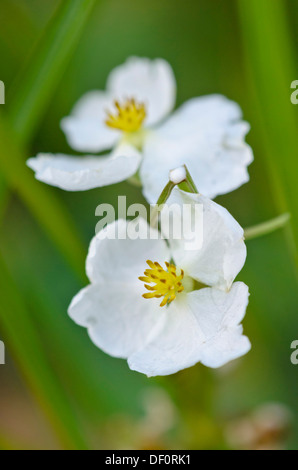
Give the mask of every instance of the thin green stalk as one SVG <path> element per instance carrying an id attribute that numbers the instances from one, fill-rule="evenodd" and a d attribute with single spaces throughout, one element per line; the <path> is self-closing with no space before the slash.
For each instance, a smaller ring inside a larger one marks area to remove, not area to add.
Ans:
<path id="1" fill-rule="evenodd" d="M 185 183 L 190 192 L 197 194 L 200 194 L 189 171 L 186 165 L 184 165 L 175 169 L 170 171 L 169 177 L 169 181 L 163 190 L 157 201 L 156 205 L 161 206 L 166 203 L 171 194 L 171 193 L 175 186 L 179 186 Z M 178 169 L 179 175 L 178 177 L 173 175 Z M 181 169 L 183 171 L 180 173 Z"/>
<path id="2" fill-rule="evenodd" d="M 296 110 L 290 99 L 291 92 L 290 85 L 295 78 L 295 63 L 288 19 L 286 15 L 285 2 L 281 0 L 238 0 L 239 11 L 243 37 L 245 61 L 248 83 L 252 91 L 252 104 L 259 119 L 260 129 L 265 146 L 265 151 L 275 202 L 280 212 L 291 212 L 291 223 L 293 231 L 288 238 L 294 257 L 297 257 L 298 235 L 298 202 L 297 179 L 298 170 L 297 147 L 297 118 L 295 114 Z M 294 239 L 296 247 L 290 242 Z"/>
<path id="3" fill-rule="evenodd" d="M 158 199 L 156 204 L 151 212 L 150 221 L 150 225 L 155 228 L 157 228 L 158 222 L 158 217 L 164 205 L 167 201 L 171 194 L 175 186 L 181 186 L 185 184 L 186 187 L 190 192 L 198 194 L 199 193 L 186 165 L 183 165 L 182 170 L 184 168 L 185 172 L 183 171 L 184 174 L 180 180 L 175 182 L 171 180 L 171 171 L 170 173 L 170 177 L 169 181 L 164 188 L 161 193 Z M 180 168 L 177 169 L 180 170 Z"/>
<path id="4" fill-rule="evenodd" d="M 81 276 L 85 253 L 84 247 L 77 234 L 77 230 L 61 203 L 48 188 L 35 180 L 33 174 L 25 166 L 26 155 L 22 148 L 28 145 L 48 105 L 68 62 L 93 6 L 96 0 L 63 0 L 49 26 L 45 29 L 43 37 L 25 69 L 21 71 L 15 85 L 8 94 L 5 107 L 8 111 L 10 126 L 0 114 L 0 167 L 6 184 L 16 190 L 23 201 L 49 236 L 69 261 L 77 273 Z M 5 269 L 1 262 L 0 283 L 2 307 L 0 315 L 2 330 L 16 359 L 26 379 L 59 435 L 65 448 L 85 448 L 86 446 L 72 410 L 61 386 L 57 381 L 44 355 L 44 350 L 29 314 L 18 295 L 18 290 L 10 281 Z M 2 201 L 7 197 L 7 191 L 2 183 Z"/>
<path id="5" fill-rule="evenodd" d="M 1 136 L 0 166 L 4 179 L 1 183 L 1 198 L 3 202 L 0 207 L 4 207 L 8 197 L 8 186 L 15 188 L 22 199 L 36 218 L 81 277 L 85 251 L 72 220 L 61 202 L 51 194 L 47 188 L 34 180 L 34 175 L 25 168 L 26 157 L 23 148 L 29 143 L 33 136 L 39 121 L 45 111 L 69 61 L 89 16 L 96 1 L 92 0 L 63 0 L 49 24 L 25 68 L 20 73 L 6 100 L 11 128 L 0 118 L 0 134 L 6 142 L 5 146 Z"/>
<path id="6" fill-rule="evenodd" d="M 43 352 L 43 347 L 36 331 L 35 326 L 19 292 L 17 287 L 14 283 L 0 254 L 0 291 L 1 301 L 0 318 L 1 330 L 5 344 L 8 346 L 26 381 L 30 387 L 49 420 L 58 437 L 63 448 L 68 449 L 86 449 L 87 447 L 81 433 L 80 425 L 76 419 L 74 411 L 71 406 L 68 398 L 65 394 Z"/>
<path id="7" fill-rule="evenodd" d="M 70 217 L 67 211 L 56 197 L 44 186 L 36 180 L 34 178 L 31 171 L 25 166 L 23 155 L 19 149 L 13 133 L 0 113 L 0 169 L 6 180 L 16 191 L 48 235 L 57 246 L 75 270 L 79 277 L 82 278 L 82 269 L 84 265 L 85 253 L 85 249 L 79 238 L 76 234 L 77 230 Z"/>
<path id="8" fill-rule="evenodd" d="M 157 226 L 158 219 L 159 213 L 162 209 L 163 206 L 166 202 L 170 196 L 171 193 L 173 189 L 173 188 L 177 185 L 170 181 L 169 181 L 164 188 L 158 199 L 157 203 L 156 204 L 151 212 L 150 220 L 150 224 L 151 226 L 156 228 Z"/>
<path id="9" fill-rule="evenodd" d="M 257 225 L 244 229 L 245 240 L 248 240 L 260 237 L 271 233 L 283 227 L 287 224 L 290 219 L 290 214 L 286 213 L 275 218 Z"/>
<path id="10" fill-rule="evenodd" d="M 89 16 L 97 0 L 63 0 L 49 24 L 25 68 L 20 73 L 8 96 L 9 112 L 11 123 L 20 143 L 26 145 L 32 137 L 44 112 L 47 107 L 72 55 Z"/>
<path id="11" fill-rule="evenodd" d="M 199 192 L 193 179 L 186 165 L 184 165 L 184 166 L 186 173 L 186 177 L 185 181 L 187 184 L 189 188 L 190 192 L 197 194 L 199 193 Z"/>

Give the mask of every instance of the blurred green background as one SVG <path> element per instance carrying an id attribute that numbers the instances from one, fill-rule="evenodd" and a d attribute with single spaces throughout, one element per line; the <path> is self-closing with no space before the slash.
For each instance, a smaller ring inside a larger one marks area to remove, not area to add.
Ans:
<path id="1" fill-rule="evenodd" d="M 297 247 L 298 229 L 298 166 L 297 143 L 298 108 L 290 102 L 292 80 L 298 79 L 298 0 L 284 0 L 149 0 L 0 0 L 0 78 L 6 84 L 6 103 L 0 110 L 0 338 L 6 345 L 6 365 L 0 366 L 0 448 L 5 449 L 145 449 L 298 448 L 298 367 L 290 363 L 292 341 L 298 339 Z M 251 181 L 236 192 L 217 198 L 245 228 L 286 212 L 292 213 L 291 225 L 272 234 L 247 242 L 248 258 L 239 278 L 250 286 L 251 297 L 243 328 L 253 344 L 247 356 L 217 371 L 211 371 L 199 365 L 169 377 L 150 379 L 129 370 L 125 361 L 110 358 L 92 345 L 85 330 L 75 325 L 66 314 L 70 299 L 87 281 L 84 275 L 84 259 L 96 224 L 95 207 L 104 201 L 116 205 L 118 195 L 127 195 L 128 203 L 144 201 L 138 189 L 126 183 L 82 193 L 67 193 L 35 181 L 33 173 L 25 167 L 25 159 L 41 151 L 72 153 L 59 126 L 60 119 L 67 115 L 78 98 L 89 89 L 104 89 L 108 72 L 131 55 L 166 58 L 173 66 L 178 86 L 177 106 L 191 97 L 212 93 L 222 93 L 240 104 L 252 128 L 247 140 L 254 149 L 255 160 L 249 169 Z"/>

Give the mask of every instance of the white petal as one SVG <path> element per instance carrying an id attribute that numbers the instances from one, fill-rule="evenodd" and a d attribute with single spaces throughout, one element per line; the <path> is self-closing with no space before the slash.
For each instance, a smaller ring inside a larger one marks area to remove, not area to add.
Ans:
<path id="1" fill-rule="evenodd" d="M 209 367 L 218 367 L 248 352 L 250 345 L 248 339 L 242 336 L 242 328 L 238 326 L 245 313 L 248 300 L 248 289 L 243 283 L 235 283 L 231 290 L 227 293 L 211 288 L 202 289 L 186 295 L 182 294 L 165 311 L 155 332 L 151 332 L 151 339 L 144 348 L 134 353 L 127 359 L 131 369 L 144 373 L 149 376 L 172 374 L 180 370 L 191 366 L 200 361 Z"/>
<path id="2" fill-rule="evenodd" d="M 148 345 L 131 355 L 128 359 L 129 367 L 148 376 L 167 375 L 172 374 L 182 369 L 192 366 L 200 360 L 200 346 L 205 339 L 196 320 L 187 303 L 185 294 L 180 294 L 180 298 L 173 301 L 168 308 L 163 306 L 160 318 L 155 330 L 155 334 L 151 333 L 152 340 L 148 339 Z"/>
<path id="3" fill-rule="evenodd" d="M 143 150 L 144 158 L 140 174 L 144 188 L 143 192 L 149 202 L 154 203 L 159 195 L 160 189 L 167 183 L 169 171 L 181 165 L 186 164 L 201 193 L 211 198 L 227 193 L 237 188 L 249 180 L 247 167 L 253 160 L 252 150 L 244 140 L 245 136 L 249 130 L 249 125 L 241 120 L 241 110 L 237 104 L 219 95 L 212 95 L 208 97 L 196 98 L 187 102 L 153 133 L 148 134 Z"/>
<path id="4" fill-rule="evenodd" d="M 93 284 L 79 292 L 72 302 L 69 308 L 69 315 L 76 323 L 87 328 L 90 337 L 94 344 L 105 352 L 116 357 L 126 358 L 136 350 L 140 349 L 145 344 L 150 333 L 158 321 L 160 316 L 160 309 L 158 299 L 145 300 L 142 296 L 144 292 L 144 287 L 137 277 L 134 281 L 123 278 L 122 282 L 116 281 L 111 281 L 104 283 Z"/>
<path id="5" fill-rule="evenodd" d="M 88 277 L 92 283 L 99 283 L 120 282 L 124 279 L 128 282 L 136 282 L 141 285 L 143 284 L 137 278 L 143 275 L 144 271 L 147 267 L 146 262 L 148 259 L 162 263 L 170 259 L 169 251 L 165 241 L 159 238 L 155 239 L 150 238 L 132 240 L 127 237 L 127 228 L 129 223 L 122 219 L 120 219 L 114 223 L 109 224 L 105 229 L 95 236 L 91 242 L 86 263 L 86 269 Z M 148 223 L 139 217 L 138 221 L 140 232 L 145 233 L 149 228 Z M 152 228 L 152 233 L 157 233 Z"/>
<path id="6" fill-rule="evenodd" d="M 65 132 L 69 145 L 75 150 L 83 152 L 89 152 L 96 153 L 100 151 L 109 149 L 115 145 L 121 136 L 120 132 L 107 126 L 105 123 L 107 116 L 107 110 L 113 109 L 113 98 L 107 93 L 100 91 L 91 91 L 84 95 L 77 103 L 72 111 L 70 116 L 64 118 L 61 122 L 61 129 Z"/>
<path id="7" fill-rule="evenodd" d="M 197 308 L 197 317 L 201 327 L 208 339 L 203 347 L 201 351 L 201 362 L 208 367 L 217 368 L 222 366 L 228 362 L 244 355 L 251 349 L 251 345 L 247 337 L 242 335 L 243 328 L 240 324 L 244 317 L 248 301 L 249 292 L 247 286 L 241 282 L 233 283 L 231 290 L 227 293 L 214 289 L 204 289 L 189 294 L 189 301 L 193 309 Z"/>
<path id="8" fill-rule="evenodd" d="M 242 117 L 242 112 L 240 106 L 236 103 L 228 99 L 224 96 L 214 94 L 193 98 L 184 103 L 163 125 L 161 129 L 164 135 L 172 136 L 177 133 L 181 137 L 185 135 L 192 135 L 193 132 L 200 132 L 200 129 L 212 131 L 213 128 L 216 132 L 219 127 L 238 122 Z"/>
<path id="9" fill-rule="evenodd" d="M 196 205 L 200 205 L 203 210 L 203 237 L 201 249 L 195 250 L 189 249 L 187 240 L 191 238 L 191 229 L 194 230 L 193 226 L 187 223 L 188 211 L 184 217 L 185 224 L 183 224 L 184 234 L 182 239 L 170 239 L 169 241 L 172 254 L 176 264 L 180 268 L 184 269 L 185 273 L 189 276 L 204 284 L 225 290 L 229 289 L 233 281 L 244 265 L 246 257 L 246 247 L 244 241 L 244 231 L 227 210 L 214 202 L 201 195 L 188 193 L 175 188 L 171 196 L 168 201 L 169 206 L 173 204 L 173 213 L 182 213 L 186 210 L 185 206 L 191 207 L 191 217 L 194 222 L 195 216 Z M 168 233 L 167 224 L 167 218 L 161 218 L 161 229 L 164 233 Z M 200 218 L 200 211 L 196 216 Z M 189 226 L 190 233 L 186 233 Z M 176 220 L 181 220 L 178 216 Z"/>
<path id="10" fill-rule="evenodd" d="M 240 325 L 239 327 L 222 332 L 220 335 L 207 343 L 204 349 L 202 350 L 201 361 L 205 366 L 212 368 L 218 368 L 233 360 L 243 356 L 249 352 L 251 348 L 251 344 L 248 338 L 242 334 L 242 328 Z"/>
<path id="11" fill-rule="evenodd" d="M 139 348 L 144 346 L 151 331 L 157 324 L 161 314 L 160 299 L 145 299 L 141 296 L 145 291 L 144 284 L 137 278 L 143 275 L 146 266 L 146 259 L 153 259 L 161 263 L 170 259 L 169 251 L 165 242 L 161 239 L 153 240 L 146 239 L 140 240 L 123 239 L 127 232 L 128 223 L 121 219 L 116 222 L 108 225 L 106 229 L 94 238 L 91 243 L 87 260 L 87 272 L 92 284 L 80 292 L 73 300 L 69 309 L 69 314 L 74 321 L 87 328 L 92 341 L 100 348 L 111 355 L 119 357 L 126 357 Z M 145 231 L 149 225 L 141 218 L 138 222 L 141 230 Z M 110 238 L 116 234 L 118 238 Z"/>
<path id="12" fill-rule="evenodd" d="M 123 100 L 134 97 L 137 101 L 145 102 L 147 113 L 146 124 L 151 125 L 163 119 L 173 108 L 175 104 L 176 94 L 176 84 L 174 75 L 171 67 L 164 59 L 158 59 L 152 60 L 145 58 L 131 57 L 123 64 L 115 68 L 110 74 L 108 78 L 107 85 L 108 92 L 114 96 L 117 100 Z"/>
<path id="13" fill-rule="evenodd" d="M 93 156 L 75 157 L 59 154 L 38 154 L 37 157 L 29 159 L 26 164 L 35 171 L 35 175 L 37 179 L 50 185 L 55 186 L 68 191 L 81 191 L 109 185 L 122 181 L 135 174 L 139 166 L 141 158 L 140 154 L 135 148 L 125 144 L 122 144 L 108 156 Z"/>
<path id="14" fill-rule="evenodd" d="M 243 282 L 235 282 L 227 293 L 215 288 L 205 288 L 194 291 L 187 294 L 188 305 L 199 323 L 206 342 L 216 337 L 224 331 L 233 330 L 241 323 L 245 315 L 249 296 L 248 288 Z"/>

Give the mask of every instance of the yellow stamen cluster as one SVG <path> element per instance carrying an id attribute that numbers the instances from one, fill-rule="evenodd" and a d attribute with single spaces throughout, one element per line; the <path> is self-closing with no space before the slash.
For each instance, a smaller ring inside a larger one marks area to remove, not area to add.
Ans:
<path id="1" fill-rule="evenodd" d="M 181 282 L 184 276 L 183 269 L 178 276 L 177 273 L 176 266 L 167 262 L 165 262 L 167 269 L 165 271 L 159 263 L 148 260 L 147 263 L 150 269 L 146 269 L 143 276 L 139 277 L 140 280 L 145 283 L 145 288 L 151 292 L 143 294 L 144 299 L 159 298 L 164 297 L 160 305 L 162 307 L 172 302 L 176 297 L 176 295 L 184 290 L 184 288 Z M 156 285 L 148 285 L 152 283 Z"/>
<path id="2" fill-rule="evenodd" d="M 115 114 L 107 112 L 108 117 L 105 123 L 107 126 L 126 132 L 134 132 L 139 130 L 146 116 L 146 109 L 144 104 L 136 102 L 133 98 L 126 100 L 122 105 L 117 101 L 113 101 L 116 108 Z"/>

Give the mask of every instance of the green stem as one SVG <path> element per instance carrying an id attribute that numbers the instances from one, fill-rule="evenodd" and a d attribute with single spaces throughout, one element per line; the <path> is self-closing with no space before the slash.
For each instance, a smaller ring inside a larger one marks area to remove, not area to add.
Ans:
<path id="1" fill-rule="evenodd" d="M 170 181 L 169 181 L 162 191 L 161 195 L 160 195 L 156 204 L 151 212 L 150 220 L 150 224 L 151 226 L 156 228 L 157 227 L 158 219 L 159 212 L 162 210 L 163 206 L 166 202 L 170 196 L 173 189 L 176 185 L 176 184 Z"/>
<path id="2" fill-rule="evenodd" d="M 190 173 L 186 165 L 183 165 L 185 169 L 186 173 L 186 178 L 185 182 L 186 182 L 190 190 L 190 192 L 197 194 L 199 194 L 199 192 Z"/>
<path id="3" fill-rule="evenodd" d="M 54 192 L 33 178 L 32 172 L 26 166 L 24 161 L 23 154 L 16 142 L 15 135 L 11 130 L 2 114 L 0 112 L 0 170 L 5 178 L 24 202 L 51 239 L 61 251 L 64 257 L 68 260 L 75 271 L 81 279 L 85 279 L 82 275 L 82 267 L 84 266 L 85 254 L 85 248 L 80 238 L 77 234 L 77 229 L 70 216 L 57 197 Z"/>
<path id="4" fill-rule="evenodd" d="M 297 207 L 298 203 L 297 180 L 298 169 L 297 148 L 297 119 L 295 107 L 290 100 L 291 91 L 290 86 L 295 77 L 295 57 L 286 7 L 286 2 L 279 0 L 238 0 L 239 15 L 244 47 L 243 54 L 246 71 L 246 75 L 251 92 L 251 104 L 255 117 L 258 121 L 257 129 L 263 141 L 263 154 L 265 155 L 273 191 L 274 201 L 279 211 L 292 213 L 291 223 L 285 232 L 288 242 L 289 249 L 298 263 L 297 251 L 298 241 L 298 216 Z"/>
<path id="5" fill-rule="evenodd" d="M 156 204 L 151 212 L 150 221 L 150 225 L 155 228 L 157 228 L 158 221 L 158 217 L 164 205 L 167 201 L 171 194 L 171 193 L 175 186 L 179 186 L 186 185 L 190 192 L 197 194 L 199 193 L 194 182 L 186 165 L 184 163 L 183 167 L 185 171 L 185 179 L 181 180 L 177 182 L 173 182 L 170 178 L 169 181 L 165 187 L 160 195 Z"/>
<path id="6" fill-rule="evenodd" d="M 244 232 L 245 240 L 249 240 L 262 236 L 266 235 L 273 232 L 278 229 L 283 227 L 286 225 L 290 218 L 290 214 L 289 213 L 285 213 L 275 218 L 265 222 L 245 229 Z"/>
<path id="7" fill-rule="evenodd" d="M 1 176 L 0 187 L 0 219 L 4 211 L 9 195 L 9 188 L 16 189 L 20 197 L 69 261 L 81 278 L 82 267 L 84 263 L 85 250 L 77 230 L 66 209 L 50 189 L 36 182 L 32 173 L 25 167 L 26 154 L 24 149 L 31 140 L 38 125 L 48 105 L 70 59 L 94 5 L 97 0 L 63 0 L 60 4 L 45 30 L 26 66 L 18 75 L 16 82 L 9 91 L 7 102 L 7 120 L 0 114 L 0 132 L 1 138 L 0 161 Z"/>
<path id="8" fill-rule="evenodd" d="M 21 71 L 15 87 L 9 91 L 6 104 L 10 122 L 0 113 L 0 169 L 4 178 L 1 182 L 1 198 L 0 211 L 3 212 L 9 191 L 7 186 L 17 190 L 20 197 L 61 251 L 68 259 L 81 278 L 84 259 L 84 246 L 68 213 L 53 192 L 35 180 L 32 173 L 25 167 L 26 154 L 23 150 L 30 142 L 61 78 L 93 7 L 97 0 L 62 0 L 54 17 L 44 32 L 43 37 L 38 43 L 38 47 L 27 65 L 26 70 Z M 81 435 L 81 430 L 69 401 L 55 375 L 47 359 L 34 322 L 18 293 L 18 289 L 10 279 L 0 258 L 0 285 L 2 306 L 7 305 L 0 312 L 1 330 L 5 335 L 8 345 L 26 380 L 50 421 L 65 448 L 78 449 L 86 448 L 85 442 Z"/>
<path id="9" fill-rule="evenodd" d="M 96 0 L 63 0 L 55 13 L 38 44 L 36 49 L 26 65 L 25 69 L 20 72 L 15 83 L 9 93 L 7 102 L 9 103 L 9 114 L 13 128 L 21 144 L 26 145 L 33 135 L 52 97 L 76 46 Z"/>
<path id="10" fill-rule="evenodd" d="M 69 399 L 63 390 L 44 352 L 44 346 L 41 341 L 30 313 L 0 254 L 0 293 L 1 299 L 0 320 L 1 330 L 4 340 L 18 365 L 26 381 L 49 420 L 64 449 L 85 450 L 87 446 L 82 435 L 81 426 L 77 419 Z"/>

